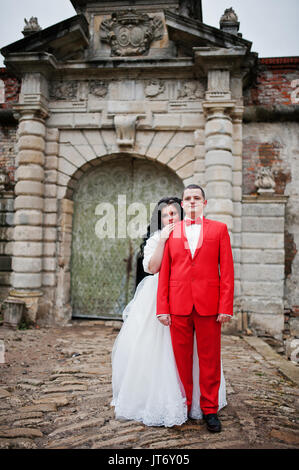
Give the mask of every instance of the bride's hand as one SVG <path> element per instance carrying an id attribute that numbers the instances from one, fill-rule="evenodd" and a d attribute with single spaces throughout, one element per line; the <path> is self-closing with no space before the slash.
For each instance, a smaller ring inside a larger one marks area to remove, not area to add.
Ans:
<path id="1" fill-rule="evenodd" d="M 169 237 L 175 226 L 175 225 L 176 224 L 172 223 L 168 225 L 167 225 L 162 229 L 161 234 L 161 239 L 165 240 L 166 241 Z"/>

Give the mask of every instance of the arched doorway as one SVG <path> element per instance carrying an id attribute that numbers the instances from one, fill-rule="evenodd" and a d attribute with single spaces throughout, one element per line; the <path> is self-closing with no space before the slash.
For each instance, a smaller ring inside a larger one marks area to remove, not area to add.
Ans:
<path id="1" fill-rule="evenodd" d="M 71 300 L 73 317 L 104 318 L 120 318 L 125 305 L 132 299 L 135 290 L 138 252 L 154 205 L 162 197 L 168 195 L 180 196 L 183 188 L 183 183 L 175 173 L 159 163 L 123 155 L 123 156 L 103 161 L 96 167 L 90 170 L 81 177 L 74 191 L 74 208 L 71 265 Z"/>

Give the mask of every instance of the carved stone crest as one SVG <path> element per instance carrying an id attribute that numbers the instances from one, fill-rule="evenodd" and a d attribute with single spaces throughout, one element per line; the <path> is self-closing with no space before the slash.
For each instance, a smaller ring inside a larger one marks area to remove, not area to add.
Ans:
<path id="1" fill-rule="evenodd" d="M 185 81 L 182 85 L 178 90 L 178 92 L 177 99 L 194 100 L 198 99 L 203 98 L 205 90 L 203 84 L 198 81 L 193 80 L 189 81 Z"/>
<path id="2" fill-rule="evenodd" d="M 56 100 L 73 100 L 77 98 L 78 84 L 76 81 L 54 81 L 51 83 L 50 90 L 50 98 Z"/>
<path id="3" fill-rule="evenodd" d="M 108 84 L 103 81 L 95 80 L 91 80 L 89 83 L 89 91 L 94 95 L 100 98 L 104 98 L 107 95 L 108 91 Z"/>
<path id="4" fill-rule="evenodd" d="M 259 194 L 268 193 L 274 193 L 275 187 L 275 183 L 272 169 L 268 167 L 262 167 L 258 169 L 256 178 L 255 182 L 255 186 L 258 188 L 257 191 Z"/>
<path id="5" fill-rule="evenodd" d="M 132 9 L 127 10 L 121 11 L 112 14 L 111 19 L 107 19 L 102 22 L 100 28 L 100 36 L 101 40 L 110 44 L 112 56 L 124 56 L 143 55 L 148 53 L 151 43 L 155 40 L 163 39 L 163 23 L 160 17 L 156 16 L 152 17 L 144 13 L 136 11 Z"/>
<path id="6" fill-rule="evenodd" d="M 159 95 L 159 94 L 164 92 L 165 88 L 165 86 L 163 82 L 159 80 L 153 79 L 149 81 L 145 87 L 145 95 L 150 98 Z"/>

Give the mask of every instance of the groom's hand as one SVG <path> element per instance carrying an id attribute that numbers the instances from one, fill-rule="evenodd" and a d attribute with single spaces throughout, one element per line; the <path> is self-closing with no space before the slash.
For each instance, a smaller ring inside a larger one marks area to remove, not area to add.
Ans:
<path id="1" fill-rule="evenodd" d="M 217 318 L 217 322 L 218 320 L 221 324 L 224 323 L 229 322 L 231 319 L 231 315 L 223 314 L 218 314 Z"/>
<path id="2" fill-rule="evenodd" d="M 160 315 L 157 317 L 160 322 L 165 326 L 170 326 L 171 322 L 171 318 L 170 315 L 164 314 L 166 315 Z"/>

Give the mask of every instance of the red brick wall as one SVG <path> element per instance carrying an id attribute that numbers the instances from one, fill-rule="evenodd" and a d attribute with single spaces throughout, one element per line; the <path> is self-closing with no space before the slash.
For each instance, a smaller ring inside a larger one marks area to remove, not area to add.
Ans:
<path id="1" fill-rule="evenodd" d="M 20 82 L 18 79 L 7 72 L 6 68 L 0 68 L 0 80 L 2 80 L 5 84 L 5 101 L 4 103 L 0 103 L 0 109 L 7 109 L 11 108 L 13 104 L 18 102 L 19 98 L 20 88 L 21 87 Z"/>
<path id="2" fill-rule="evenodd" d="M 256 83 L 245 92 L 244 101 L 245 106 L 258 105 L 270 106 L 279 105 L 288 106 L 294 104 L 299 104 L 299 57 L 284 57 L 282 58 L 268 58 L 260 59 L 258 63 L 258 68 L 256 80 Z"/>

